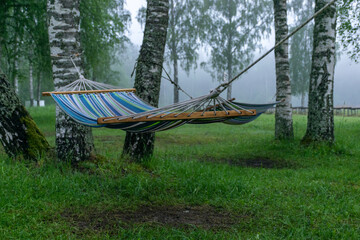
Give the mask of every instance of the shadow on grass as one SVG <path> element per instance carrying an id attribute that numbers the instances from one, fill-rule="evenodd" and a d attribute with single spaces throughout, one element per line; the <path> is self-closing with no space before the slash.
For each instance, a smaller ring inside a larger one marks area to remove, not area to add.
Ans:
<path id="1" fill-rule="evenodd" d="M 205 162 L 221 163 L 228 164 L 234 166 L 239 166 L 253 168 L 277 169 L 295 169 L 301 167 L 297 163 L 286 160 L 280 160 L 272 159 L 264 157 L 257 157 L 242 159 L 244 158 L 216 158 L 209 156 L 205 156 L 200 159 L 200 161 Z"/>
<path id="2" fill-rule="evenodd" d="M 73 209 L 67 209 L 60 214 L 61 218 L 65 220 L 75 229 L 74 233 L 78 235 L 86 234 L 92 232 L 106 232 L 112 234 L 116 234 L 120 228 L 131 228 L 139 224 L 151 227 L 171 227 L 183 229 L 200 228 L 210 230 L 217 230 L 230 229 L 238 223 L 250 220 L 251 216 L 248 214 L 237 214 L 221 209 L 206 205 L 202 206 L 185 206 L 181 205 L 169 206 L 157 206 L 143 205 L 134 210 L 105 209 L 97 207 L 93 208 Z"/>

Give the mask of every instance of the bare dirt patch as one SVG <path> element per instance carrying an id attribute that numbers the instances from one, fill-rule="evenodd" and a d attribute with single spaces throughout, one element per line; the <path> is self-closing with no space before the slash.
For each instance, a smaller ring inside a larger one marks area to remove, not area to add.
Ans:
<path id="1" fill-rule="evenodd" d="M 88 208 L 80 210 L 68 209 L 61 213 L 61 217 L 63 218 L 72 225 L 80 232 L 97 231 L 115 232 L 119 227 L 130 228 L 135 224 L 145 224 L 149 226 L 158 226 L 182 228 L 200 227 L 206 229 L 223 229 L 230 228 L 234 225 L 250 217 L 247 215 L 242 215 L 219 209 L 207 205 L 205 206 L 141 206 L 135 210 L 107 210 L 95 208 Z"/>
<path id="2" fill-rule="evenodd" d="M 179 135 L 175 136 L 169 135 L 157 135 L 156 138 L 157 146 L 162 146 L 175 145 L 173 144 L 178 145 L 190 146 L 195 145 L 208 144 L 217 141 L 217 138 L 215 137 L 208 136 L 205 138 L 197 136 L 183 136 Z"/>
<path id="3" fill-rule="evenodd" d="M 275 160 L 267 158 L 261 157 L 257 158 L 245 159 L 233 159 L 235 158 L 227 159 L 217 159 L 210 157 L 204 157 L 203 156 L 202 161 L 207 162 L 211 162 L 226 163 L 230 165 L 247 167 L 254 168 L 276 169 L 289 168 L 296 168 L 296 164 L 289 161 L 281 160 Z"/>
<path id="4" fill-rule="evenodd" d="M 247 167 L 258 168 L 281 168 L 285 167 L 284 164 L 279 162 L 280 161 L 275 161 L 270 159 L 262 158 L 256 158 L 254 159 L 247 159 L 239 162 L 231 161 L 233 162 L 229 162 L 234 165 L 236 164 L 243 165 Z"/>

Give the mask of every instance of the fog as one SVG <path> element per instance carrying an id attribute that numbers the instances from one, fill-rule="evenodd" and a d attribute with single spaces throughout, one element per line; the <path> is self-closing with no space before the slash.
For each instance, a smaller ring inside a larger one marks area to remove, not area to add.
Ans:
<path id="1" fill-rule="evenodd" d="M 233 84 L 232 96 L 238 101 L 252 103 L 265 103 L 275 101 L 276 83 L 274 54 L 272 53 L 265 58 L 237 80 Z M 343 54 L 336 64 L 335 72 L 334 95 L 334 106 L 347 106 L 360 107 L 360 65 L 355 63 Z M 179 70 L 179 84 L 187 93 L 193 97 L 201 96 L 206 94 L 220 84 L 220 83 L 212 79 L 211 75 L 199 66 L 198 68 L 191 70 L 188 75 L 184 70 Z M 125 81 L 121 81 L 122 87 L 132 87 L 134 81 L 130 78 L 140 47 L 136 45 L 128 46 L 127 52 L 123 53 L 127 56 L 122 58 L 123 63 L 124 73 L 128 79 Z M 160 105 L 166 105 L 172 103 L 173 99 L 173 85 L 165 79 L 162 79 L 160 97 Z M 292 102 L 293 106 L 300 106 L 300 98 L 296 96 L 292 96 Z M 184 93 L 180 92 L 180 100 L 185 100 L 189 98 Z M 163 65 L 172 77 L 172 70 L 167 64 Z M 201 59 L 206 59 L 206 54 L 202 54 Z M 257 56 L 261 55 L 258 52 Z"/>
<path id="2" fill-rule="evenodd" d="M 270 53 L 267 57 L 260 62 L 234 82 L 232 91 L 232 95 L 238 102 L 259 103 L 275 102 L 276 85 L 274 53 Z M 334 95 L 334 105 L 339 106 L 348 105 L 346 106 L 360 107 L 360 98 L 358 95 L 360 91 L 360 65 L 349 59 L 345 52 L 337 62 L 335 70 Z M 200 67 L 200 62 L 205 61 L 209 58 L 206 49 L 200 49 L 200 59 L 198 63 L 198 68 L 191 70 L 189 75 L 179 67 L 179 85 L 188 93 L 194 97 L 200 96 L 206 94 L 211 90 L 218 86 L 219 82 L 213 80 L 210 74 Z M 124 62 L 124 72 L 130 77 L 142 40 L 142 32 L 141 27 L 135 18 L 138 9 L 142 6 L 146 6 L 146 2 L 142 0 L 140 1 L 127 1 L 124 7 L 131 12 L 132 18 L 132 22 L 128 32 L 128 36 L 132 44 L 126 51 L 122 59 L 127 58 Z M 162 78 L 160 97 L 160 105 L 166 105 L 172 103 L 173 99 L 173 84 Z M 269 49 L 274 43 L 274 36 L 270 34 L 270 37 L 262 40 L 261 44 L 262 46 L 261 51 L 254 53 L 256 58 Z M 292 102 L 293 106 L 300 106 L 300 98 L 296 96 L 292 96 Z M 124 87 L 129 87 L 133 84 L 133 80 L 127 80 Z M 189 98 L 186 95 L 180 92 L 180 100 L 185 100 Z M 166 63 L 164 66 L 172 77 L 172 70 Z"/>

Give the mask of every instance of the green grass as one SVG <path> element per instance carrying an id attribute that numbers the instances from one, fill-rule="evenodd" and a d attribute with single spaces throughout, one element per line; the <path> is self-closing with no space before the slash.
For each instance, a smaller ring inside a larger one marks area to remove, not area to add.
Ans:
<path id="1" fill-rule="evenodd" d="M 120 158 L 125 133 L 119 130 L 99 129 L 94 130 L 95 142 L 98 154 L 103 156 L 96 161 L 83 163 L 81 169 L 72 169 L 68 163 L 59 163 L 52 159 L 40 159 L 37 163 L 19 162 L 9 159 L 0 149 L 0 239 L 360 239 L 360 233 L 360 137 L 360 117 L 335 117 L 336 143 L 333 149 L 327 146 L 307 147 L 298 144 L 306 129 L 306 116 L 294 116 L 295 142 L 274 141 L 274 115 L 264 115 L 255 122 L 241 126 L 228 126 L 223 124 L 203 125 L 190 125 L 157 134 L 155 155 L 146 168 Z M 64 213 L 71 211 L 74 215 L 93 223 L 92 215 L 100 218 L 103 212 L 114 212 L 122 210 L 134 210 L 143 205 L 150 206 L 208 206 L 240 216 L 236 224 L 224 229 L 210 229 L 194 226 L 190 228 L 150 223 L 139 223 L 127 226 L 115 221 L 103 228 L 81 227 L 76 218 L 67 218 Z M 32 108 L 30 112 L 52 145 L 54 145 L 54 107 Z M 265 159 L 274 163 L 275 167 L 270 169 L 246 167 L 243 163 L 255 159 Z"/>

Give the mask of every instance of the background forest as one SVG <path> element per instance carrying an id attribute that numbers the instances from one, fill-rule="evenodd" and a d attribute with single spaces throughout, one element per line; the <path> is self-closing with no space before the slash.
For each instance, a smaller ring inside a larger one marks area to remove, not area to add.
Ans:
<path id="1" fill-rule="evenodd" d="M 172 0 L 166 52 L 166 68 L 171 74 L 173 80 L 181 85 L 191 96 L 198 96 L 206 93 L 221 81 L 237 73 L 252 60 L 274 44 L 273 16 L 271 13 L 272 1 L 254 1 L 249 5 L 242 1 L 234 1 L 230 9 L 237 9 L 237 12 L 225 12 L 229 10 L 219 8 L 227 2 L 205 1 L 208 5 L 200 6 L 195 0 L 191 5 L 181 6 L 186 2 Z M 87 78 L 123 87 L 130 87 L 133 83 L 131 76 L 142 39 L 142 31 L 144 24 L 145 1 L 101 0 L 87 0 L 80 3 L 81 19 L 81 42 L 85 74 Z M 25 1 L 17 0 L 15 1 L 5 1 L 0 11 L 1 26 L 0 49 L 0 58 L 2 69 L 18 92 L 23 103 L 41 99 L 40 92 L 54 89 L 51 75 L 51 66 L 46 19 L 46 0 L 35 0 Z M 338 36 L 339 47 L 337 54 L 336 75 L 334 99 L 335 105 L 360 106 L 356 93 L 360 90 L 355 85 L 360 70 L 355 63 L 357 45 L 352 44 L 352 39 L 346 39 L 346 34 Z M 290 69 L 292 84 L 293 106 L 305 106 L 307 100 L 308 80 L 312 47 L 312 23 L 294 36 L 290 41 Z M 270 102 L 274 100 L 275 90 L 275 81 L 274 56 L 270 55 L 262 62 L 236 82 L 232 89 L 232 95 L 241 102 Z M 290 30 L 304 21 L 314 12 L 314 0 L 292 1 L 288 4 Z M 174 88 L 167 80 L 162 80 L 160 104 L 165 105 L 174 101 Z M 233 48 L 229 50 L 224 44 L 228 40 L 222 30 L 232 34 Z M 213 9 L 207 18 L 195 19 L 198 14 L 207 8 Z M 252 11 L 263 15 L 261 22 L 257 22 Z M 345 23 L 339 26 L 340 33 L 346 31 L 345 19 L 339 20 Z M 183 100 L 188 97 L 179 92 L 179 98 Z M 45 98 L 47 104 L 52 104 L 50 99 Z"/>

